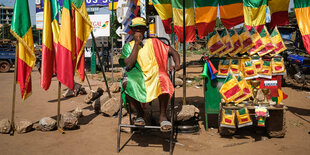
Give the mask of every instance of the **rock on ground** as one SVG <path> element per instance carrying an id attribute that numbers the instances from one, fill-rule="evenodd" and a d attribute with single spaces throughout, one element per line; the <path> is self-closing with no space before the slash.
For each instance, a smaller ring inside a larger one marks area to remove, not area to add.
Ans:
<path id="1" fill-rule="evenodd" d="M 88 104 L 92 101 L 93 101 L 99 97 L 101 95 L 97 92 L 92 91 L 88 94 L 87 95 L 84 99 L 84 101 L 87 105 Z"/>
<path id="2" fill-rule="evenodd" d="M 79 107 L 77 107 L 72 113 L 78 118 L 82 116 L 83 116 L 83 112 L 81 108 Z"/>
<path id="3" fill-rule="evenodd" d="M 81 89 L 82 85 L 78 83 L 74 83 L 74 96 L 77 96 L 79 93 Z"/>
<path id="4" fill-rule="evenodd" d="M 183 80 L 179 78 L 175 78 L 175 86 L 183 86 Z"/>
<path id="5" fill-rule="evenodd" d="M 63 97 L 71 97 L 75 96 L 74 92 L 70 89 L 69 88 L 63 93 Z"/>
<path id="6" fill-rule="evenodd" d="M 6 134 L 9 133 L 11 128 L 9 119 L 4 119 L 0 121 L 0 133 Z"/>
<path id="7" fill-rule="evenodd" d="M 111 98 L 104 103 L 101 107 L 101 112 L 105 114 L 105 115 L 112 116 L 116 114 L 119 110 L 120 106 L 120 102 L 119 99 L 117 99 L 113 97 L 114 98 Z"/>
<path id="8" fill-rule="evenodd" d="M 115 82 L 110 86 L 110 90 L 112 93 L 116 93 L 120 92 L 121 87 L 120 86 L 120 82 Z"/>
<path id="9" fill-rule="evenodd" d="M 39 121 L 39 125 L 37 126 L 36 124 L 34 128 L 37 130 L 42 131 L 50 131 L 54 129 L 55 129 L 56 125 L 56 120 L 53 119 L 49 117 L 45 117 L 43 118 Z"/>
<path id="10" fill-rule="evenodd" d="M 74 129 L 76 128 L 78 124 L 78 120 L 76 116 L 72 113 L 68 112 L 61 114 L 61 118 L 59 122 L 59 126 L 64 129 Z"/>
<path id="11" fill-rule="evenodd" d="M 25 120 L 15 123 L 15 130 L 18 131 L 16 132 L 20 134 L 30 132 L 32 129 L 33 124 L 30 122 L 26 120 Z"/>
<path id="12" fill-rule="evenodd" d="M 199 109 L 197 108 L 193 105 L 183 105 L 181 110 L 177 115 L 177 120 L 180 121 L 184 121 L 188 120 L 193 117 L 197 114 L 199 114 Z"/>
<path id="13" fill-rule="evenodd" d="M 101 105 L 104 104 L 108 99 L 109 101 L 109 97 L 108 93 L 103 93 L 103 95 L 102 95 L 98 98 L 92 103 L 92 106 L 96 114 L 99 114 L 101 110 Z"/>

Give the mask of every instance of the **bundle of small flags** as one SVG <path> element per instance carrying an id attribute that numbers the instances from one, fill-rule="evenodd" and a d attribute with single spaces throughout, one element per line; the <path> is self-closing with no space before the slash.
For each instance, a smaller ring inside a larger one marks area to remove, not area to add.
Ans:
<path id="1" fill-rule="evenodd" d="M 269 113 L 266 107 L 255 107 L 255 115 L 257 119 L 257 126 L 264 127 L 265 127 L 266 116 L 267 117 L 269 117 Z"/>

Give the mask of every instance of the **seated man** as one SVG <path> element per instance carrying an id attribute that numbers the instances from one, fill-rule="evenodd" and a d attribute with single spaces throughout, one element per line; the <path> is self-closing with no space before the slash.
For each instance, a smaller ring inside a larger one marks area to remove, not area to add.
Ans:
<path id="1" fill-rule="evenodd" d="M 161 131 L 166 132 L 171 130 L 171 122 L 167 121 L 166 110 L 169 100 L 174 92 L 174 88 L 169 78 L 167 71 L 167 66 L 168 56 L 171 55 L 176 65 L 169 69 L 170 71 L 174 68 L 176 71 L 180 70 L 180 57 L 176 50 L 168 46 L 157 38 L 152 38 L 144 39 L 143 37 L 147 28 L 145 19 L 141 17 L 137 17 L 132 20 L 132 25 L 129 25 L 133 32 L 133 41 L 126 43 L 123 47 L 120 59 L 119 60 L 120 65 L 124 68 L 124 76 L 121 82 L 122 84 L 122 96 L 124 103 L 128 102 L 134 105 L 134 106 L 137 111 L 137 118 L 135 121 L 135 125 L 145 125 L 145 122 L 143 118 L 144 114 L 141 104 L 150 102 L 158 97 L 160 106 L 160 119 Z"/>

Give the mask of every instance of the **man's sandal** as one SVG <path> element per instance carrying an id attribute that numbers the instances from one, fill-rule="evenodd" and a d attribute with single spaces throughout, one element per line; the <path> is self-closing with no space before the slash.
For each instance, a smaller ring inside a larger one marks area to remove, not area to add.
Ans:
<path id="1" fill-rule="evenodd" d="M 171 122 L 167 121 L 162 121 L 160 124 L 160 131 L 163 132 L 170 132 L 172 130 L 172 126 Z M 165 126 L 166 129 L 164 129 Z"/>
<path id="2" fill-rule="evenodd" d="M 140 126 L 144 126 L 145 125 L 145 121 L 144 121 L 143 117 L 139 117 L 135 119 L 134 124 L 135 125 Z"/>

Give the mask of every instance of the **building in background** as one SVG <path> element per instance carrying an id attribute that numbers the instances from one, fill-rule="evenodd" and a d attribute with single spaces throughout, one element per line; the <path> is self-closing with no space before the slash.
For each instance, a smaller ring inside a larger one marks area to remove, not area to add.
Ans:
<path id="1" fill-rule="evenodd" d="M 15 8 L 6 6 L 0 6 L 0 13 L 1 23 L 0 21 L 1 26 L 0 26 L 1 28 L 3 24 L 11 24 L 13 13 L 13 9 Z"/>

